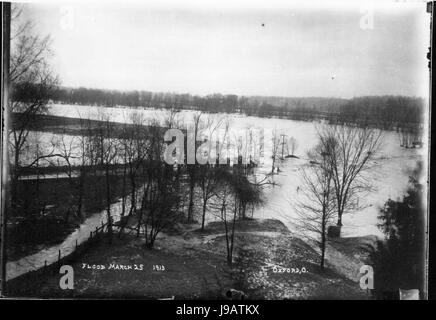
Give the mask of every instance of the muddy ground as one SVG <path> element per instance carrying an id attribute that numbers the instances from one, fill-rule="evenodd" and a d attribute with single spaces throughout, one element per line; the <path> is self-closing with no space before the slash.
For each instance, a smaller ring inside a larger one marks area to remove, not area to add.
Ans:
<path id="1" fill-rule="evenodd" d="M 357 255 L 365 250 L 356 239 L 343 241 L 334 248 L 330 246 L 329 251 L 335 252 L 332 261 L 327 261 L 327 267 L 324 271 L 319 268 L 319 253 L 308 244 L 300 239 L 293 236 L 279 220 L 265 219 L 267 220 L 246 220 L 238 223 L 237 228 L 234 263 L 229 267 L 226 262 L 226 244 L 223 224 L 219 222 L 210 223 L 204 231 L 200 231 L 197 225 L 180 225 L 168 233 L 159 235 L 153 250 L 144 248 L 144 240 L 127 234 L 120 239 L 116 238 L 110 245 L 105 237 L 76 259 L 72 265 L 74 272 L 74 289 L 62 290 L 59 285 L 61 275 L 52 273 L 38 278 L 31 287 L 24 288 L 19 277 L 10 283 L 9 294 L 44 297 L 99 298 L 133 298 L 156 299 L 164 298 L 187 299 L 224 299 L 226 291 L 231 288 L 243 291 L 249 299 L 371 299 L 370 295 L 359 288 L 359 283 L 349 275 L 351 266 L 357 267 L 365 261 L 357 259 Z M 347 263 L 337 264 L 337 253 L 342 253 L 343 259 L 348 259 Z"/>

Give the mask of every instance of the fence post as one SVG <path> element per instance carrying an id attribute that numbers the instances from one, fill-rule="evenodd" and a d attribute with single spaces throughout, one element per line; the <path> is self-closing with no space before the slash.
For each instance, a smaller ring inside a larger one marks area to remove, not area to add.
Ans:
<path id="1" fill-rule="evenodd" d="M 58 255 L 58 264 L 60 262 L 61 256 L 61 251 L 59 248 Z"/>

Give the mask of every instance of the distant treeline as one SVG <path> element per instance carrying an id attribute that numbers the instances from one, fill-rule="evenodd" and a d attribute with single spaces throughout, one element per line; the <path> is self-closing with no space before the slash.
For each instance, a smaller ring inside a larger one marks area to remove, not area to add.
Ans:
<path id="1" fill-rule="evenodd" d="M 400 130 L 414 128 L 414 130 L 422 126 L 425 102 L 423 98 L 400 96 L 371 96 L 348 99 L 334 98 L 310 97 L 293 98 L 283 97 L 244 96 L 216 94 L 201 96 L 196 95 L 142 91 L 125 91 L 79 88 L 71 88 L 61 87 L 53 94 L 53 101 L 60 103 L 113 107 L 117 106 L 186 109 L 198 110 L 210 113 L 224 112 L 229 113 L 242 113 L 247 115 L 263 117 L 276 117 L 307 121 L 323 119 L 336 123 L 352 124 L 362 126 L 371 126 L 386 129 Z"/>

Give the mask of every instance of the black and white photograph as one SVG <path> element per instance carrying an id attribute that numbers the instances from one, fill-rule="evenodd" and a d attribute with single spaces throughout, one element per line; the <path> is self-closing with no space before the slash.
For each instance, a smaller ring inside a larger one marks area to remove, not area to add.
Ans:
<path id="1" fill-rule="evenodd" d="M 42 1 L 2 2 L 2 117 L 0 297 L 16 299 L 97 299 L 206 300 L 428 300 L 428 249 L 431 81 L 431 23 L 435 3 L 422 1 L 193 1 Z M 191 310 L 183 304 L 176 314 L 232 314 L 233 308 Z"/>

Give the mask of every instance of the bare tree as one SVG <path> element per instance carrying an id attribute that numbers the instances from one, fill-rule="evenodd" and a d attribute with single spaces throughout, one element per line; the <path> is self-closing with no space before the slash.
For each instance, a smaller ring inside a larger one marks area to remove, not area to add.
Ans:
<path id="1" fill-rule="evenodd" d="M 224 123 L 224 128 L 225 132 L 223 133 L 224 137 L 228 135 L 229 125 L 223 118 L 216 119 L 212 116 L 208 116 L 197 135 L 203 139 L 208 143 L 205 143 L 206 147 L 203 151 L 200 147 L 197 152 L 202 154 L 201 161 L 196 172 L 198 173 L 197 179 L 197 183 L 200 188 L 200 193 L 202 204 L 202 209 L 201 230 L 204 230 L 204 226 L 206 218 L 206 214 L 209 200 L 214 196 L 218 184 L 217 182 L 218 178 L 216 175 L 218 171 L 216 167 L 214 167 L 212 151 L 214 136 Z M 219 142 L 218 147 L 215 152 L 219 153 Z M 214 156 L 218 158 L 217 153 Z"/>
<path id="2" fill-rule="evenodd" d="M 237 218 L 237 211 L 235 199 L 235 194 L 231 180 L 230 174 L 225 170 L 221 169 L 220 179 L 219 183 L 219 187 L 216 191 L 216 206 L 218 210 L 218 217 L 223 221 L 225 232 L 226 245 L 227 257 L 227 263 L 231 266 L 233 259 L 233 254 L 236 224 Z"/>
<path id="3" fill-rule="evenodd" d="M 107 114 L 101 112 L 97 127 L 97 131 L 98 155 L 101 167 L 104 171 L 105 181 L 106 197 L 107 223 L 107 227 L 110 244 L 112 241 L 113 227 L 113 219 L 111 213 L 111 202 L 112 198 L 111 187 L 111 166 L 115 164 L 117 156 L 119 152 L 119 144 L 115 136 L 113 124 L 110 122 Z"/>
<path id="4" fill-rule="evenodd" d="M 149 125 L 148 131 L 149 144 L 146 163 L 144 166 L 145 185 L 142 189 L 141 204 L 138 214 L 137 236 L 139 236 L 140 228 L 143 227 L 147 247 L 152 248 L 158 234 L 164 229 L 169 227 L 178 220 L 176 209 L 180 199 L 180 196 L 177 191 L 178 187 L 178 175 L 171 165 L 166 164 L 161 157 L 164 149 L 163 137 L 163 133 L 162 129 L 156 121 Z"/>
<path id="5" fill-rule="evenodd" d="M 161 161 L 160 157 L 161 157 L 162 146 L 161 141 L 162 133 L 159 122 L 155 119 L 151 119 L 146 130 L 147 142 L 146 152 L 144 154 L 144 162 L 141 166 L 142 184 L 142 192 L 138 196 L 141 200 L 140 208 L 137 211 L 137 227 L 136 234 L 139 238 L 141 229 L 144 223 L 143 219 L 146 215 L 147 206 L 151 206 L 149 202 L 153 200 L 150 195 L 152 184 L 154 177 L 153 170 Z"/>
<path id="6" fill-rule="evenodd" d="M 276 167 L 275 165 L 276 163 L 279 151 L 280 143 L 281 145 L 280 138 L 281 138 L 279 133 L 276 128 L 272 132 L 272 140 L 271 151 L 272 165 L 271 174 L 274 174 L 274 171 Z"/>
<path id="7" fill-rule="evenodd" d="M 78 147 L 79 148 L 78 153 L 80 157 L 80 160 L 78 172 L 77 193 L 77 209 L 76 214 L 78 218 L 82 220 L 84 217 L 83 212 L 83 205 L 85 194 L 85 185 L 88 179 L 89 169 L 92 165 L 94 161 L 93 157 L 92 142 L 92 137 L 87 134 L 88 129 L 86 120 L 82 119 L 80 121 L 80 133 Z"/>
<path id="8" fill-rule="evenodd" d="M 47 111 L 47 105 L 59 82 L 57 76 L 54 75 L 49 66 L 48 61 L 51 54 L 49 36 L 42 38 L 32 32 L 33 29 L 31 21 L 20 21 L 22 9 L 18 6 L 14 6 L 12 15 L 13 19 L 12 24 L 10 70 L 11 94 L 12 128 L 11 133 L 12 137 L 11 142 L 11 146 L 13 158 L 12 162 L 11 179 L 11 201 L 12 207 L 16 208 L 17 198 L 17 184 L 22 171 L 21 157 L 34 121 L 36 116 Z M 39 159 L 35 159 L 30 165 L 36 164 Z M 40 155 L 39 158 L 47 157 L 50 155 Z"/>
<path id="9" fill-rule="evenodd" d="M 59 159 L 62 159 L 63 163 L 62 164 L 63 171 L 67 177 L 72 190 L 77 192 L 72 193 L 77 200 L 76 214 L 81 220 L 81 214 L 83 193 L 81 179 L 77 179 L 76 175 L 78 175 L 76 171 L 78 166 L 77 163 L 78 160 L 85 161 L 85 155 L 80 153 L 83 149 L 81 148 L 77 137 L 73 136 L 67 136 L 64 131 L 59 138 L 52 141 L 53 147 L 57 149 L 59 154 L 56 159 L 49 160 L 49 163 L 53 166 L 57 166 L 59 170 Z M 69 209 L 66 213 L 65 221 L 67 224 L 70 211 Z"/>
<path id="10" fill-rule="evenodd" d="M 209 200 L 214 196 L 214 191 L 217 186 L 216 179 L 216 168 L 209 165 L 208 163 L 204 165 L 200 166 L 199 170 L 198 183 L 201 190 L 202 206 L 202 215 L 201 230 L 204 230 L 206 215 Z"/>
<path id="11" fill-rule="evenodd" d="M 323 269 L 324 265 L 327 240 L 327 228 L 336 212 L 336 204 L 334 194 L 333 173 L 326 160 L 328 151 L 324 149 L 324 156 L 321 164 L 313 164 L 301 170 L 301 174 L 303 179 L 303 184 L 300 195 L 301 199 L 297 202 L 296 209 L 298 215 L 297 224 L 304 233 L 305 236 L 315 241 L 318 245 L 321 251 L 320 267 Z"/>
<path id="12" fill-rule="evenodd" d="M 80 134 L 75 136 L 66 134 L 65 129 L 58 139 L 53 139 L 52 142 L 53 148 L 57 150 L 57 158 L 47 160 L 52 165 L 57 167 L 65 173 L 74 192 L 74 205 L 76 206 L 75 213 L 79 220 L 83 220 L 83 206 L 85 195 L 85 185 L 87 182 L 91 167 L 95 167 L 97 160 L 95 157 L 96 152 L 94 148 L 92 127 L 91 126 L 91 121 L 80 118 Z M 62 159 L 62 167 L 59 168 L 59 160 Z"/>
<path id="13" fill-rule="evenodd" d="M 219 119 L 215 122 L 213 117 L 209 116 L 206 121 L 204 128 L 208 132 L 202 132 L 200 133 L 203 138 L 209 142 L 207 146 L 206 150 L 199 150 L 200 152 L 202 151 L 207 154 L 204 157 L 203 155 L 204 161 L 201 162 L 207 162 L 199 165 L 197 182 L 200 188 L 201 192 L 200 192 L 202 203 L 202 215 L 201 230 L 204 230 L 207 209 L 209 200 L 214 196 L 215 190 L 218 186 L 217 181 L 217 168 L 210 164 L 212 157 L 211 153 L 212 151 L 213 138 L 215 133 L 221 126 L 223 119 Z M 228 131 L 228 125 L 224 128 Z"/>
<path id="14" fill-rule="evenodd" d="M 399 139 L 400 141 L 400 146 L 406 148 L 413 148 L 415 145 L 415 143 L 419 143 L 421 140 L 419 132 L 419 129 L 415 128 L 417 127 L 412 125 L 406 126 L 408 125 L 402 125 L 402 126 L 398 128 Z"/>
<path id="15" fill-rule="evenodd" d="M 151 180 L 147 183 L 151 184 L 143 197 L 145 218 L 143 222 L 144 232 L 146 240 L 146 245 L 148 248 L 152 248 L 158 234 L 164 229 L 169 227 L 177 221 L 177 216 L 175 211 L 176 205 L 179 200 L 179 196 L 175 191 L 176 189 L 174 183 L 175 178 L 172 166 L 162 162 L 160 163 L 155 163 L 155 166 L 151 172 L 152 176 Z"/>
<path id="16" fill-rule="evenodd" d="M 188 159 L 187 169 L 189 180 L 189 191 L 188 210 L 187 219 L 188 223 L 194 221 L 194 202 L 196 182 L 198 169 L 197 160 L 196 162 L 195 156 L 197 148 L 197 138 L 201 129 L 201 122 L 202 112 L 196 112 L 193 116 L 193 124 L 192 131 L 193 129 L 192 136 L 187 136 L 187 148 L 193 148 L 194 153 L 188 151 L 188 154 L 194 154 L 194 159 Z M 193 161 L 195 163 L 189 163 Z"/>
<path id="17" fill-rule="evenodd" d="M 126 213 L 127 203 L 127 184 L 130 188 L 130 207 L 127 214 L 127 218 L 137 213 L 137 200 L 138 186 L 137 179 L 141 177 L 140 172 L 141 168 L 146 164 L 144 162 L 147 156 L 148 150 L 148 133 L 144 118 L 142 114 L 136 112 L 130 115 L 130 120 L 132 124 L 128 125 L 126 120 L 121 133 L 120 139 L 123 161 L 122 196 L 122 210 L 121 214 L 119 235 L 120 237 L 128 221 L 128 218 L 124 219 Z"/>
<path id="18" fill-rule="evenodd" d="M 172 107 L 166 110 L 166 113 L 164 121 L 164 126 L 169 129 L 174 128 L 180 128 L 181 126 L 181 122 L 179 118 L 180 112 L 180 108 L 176 108 L 178 107 L 174 105 Z"/>
<path id="19" fill-rule="evenodd" d="M 337 225 L 342 227 L 342 217 L 344 213 L 351 212 L 361 208 L 358 201 L 358 197 L 372 189 L 372 183 L 368 175 L 372 168 L 374 168 L 373 160 L 380 147 L 382 138 L 382 133 L 379 129 L 362 128 L 334 125 L 329 125 L 318 128 L 318 133 L 320 141 L 320 147 L 312 152 L 311 157 L 317 162 L 321 162 L 324 156 L 325 150 L 329 150 L 325 160 L 332 173 L 338 218 Z"/>
<path id="20" fill-rule="evenodd" d="M 214 203 L 217 210 L 219 219 L 223 221 L 225 232 L 227 256 L 227 262 L 230 266 L 233 262 L 233 256 L 235 245 L 235 238 L 237 231 L 237 222 L 244 218 L 246 209 L 248 205 L 257 206 L 262 203 L 261 194 L 261 184 L 255 184 L 251 183 L 239 168 L 235 166 L 232 170 L 226 167 L 221 167 L 217 169 L 217 188 L 215 194 Z"/>

